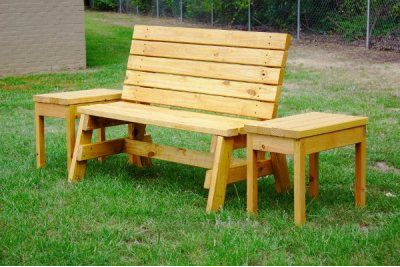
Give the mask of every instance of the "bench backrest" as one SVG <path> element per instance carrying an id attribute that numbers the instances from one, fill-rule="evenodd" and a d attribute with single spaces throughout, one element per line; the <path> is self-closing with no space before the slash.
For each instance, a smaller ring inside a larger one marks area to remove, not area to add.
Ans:
<path id="1" fill-rule="evenodd" d="M 251 32 L 172 27 L 148 26 L 136 25 L 134 29 L 133 39 L 127 69 L 122 96 L 123 100 L 179 107 L 252 117 L 262 119 L 271 119 L 275 116 L 282 83 L 290 39 L 290 35 L 279 33 Z"/>

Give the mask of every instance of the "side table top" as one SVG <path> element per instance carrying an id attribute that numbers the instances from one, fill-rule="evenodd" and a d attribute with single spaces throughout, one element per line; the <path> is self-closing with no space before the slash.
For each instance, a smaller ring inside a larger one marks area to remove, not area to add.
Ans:
<path id="1" fill-rule="evenodd" d="M 43 94 L 36 95 L 32 98 L 35 102 L 48 103 L 62 105 L 70 105 L 88 103 L 120 99 L 122 91 L 121 90 L 103 89 L 89 89 L 91 90 L 86 90 L 63 92 L 58 92 Z"/>
<path id="2" fill-rule="evenodd" d="M 312 112 L 285 117 L 264 121 L 256 121 L 245 124 L 245 131 L 248 133 L 254 133 L 273 136 L 292 138 L 301 138 L 347 129 L 365 125 L 367 124 L 368 118 L 366 117 L 353 116 L 341 114 L 336 114 L 316 112 Z"/>

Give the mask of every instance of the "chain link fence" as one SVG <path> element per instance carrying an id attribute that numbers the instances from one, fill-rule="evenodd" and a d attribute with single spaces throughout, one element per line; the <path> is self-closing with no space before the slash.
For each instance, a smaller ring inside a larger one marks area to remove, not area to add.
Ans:
<path id="1" fill-rule="evenodd" d="M 232 28 L 245 30 L 290 32 L 298 38 L 366 46 L 384 50 L 392 50 L 400 52 L 400 0 L 269 0 L 86 0 L 89 7 L 104 10 L 112 10 L 123 13 L 128 13 L 159 18 L 173 18 L 180 22 L 198 23 L 203 27 Z"/>

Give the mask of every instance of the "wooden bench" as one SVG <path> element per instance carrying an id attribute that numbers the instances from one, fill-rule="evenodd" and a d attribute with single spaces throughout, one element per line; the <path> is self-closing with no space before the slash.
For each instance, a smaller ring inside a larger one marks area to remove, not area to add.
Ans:
<path id="1" fill-rule="evenodd" d="M 34 95 L 33 99 L 35 103 L 35 129 L 36 151 L 36 157 L 37 167 L 40 168 L 45 165 L 45 139 L 44 141 L 45 132 L 44 117 L 50 117 L 65 119 L 66 123 L 67 164 L 67 168 L 69 168 L 75 144 L 75 120 L 78 118 L 77 107 L 96 103 L 101 103 L 120 100 L 121 96 L 121 90 L 101 89 L 92 89 L 88 90 L 63 92 L 57 92 L 44 94 Z M 105 129 L 100 127 L 98 136 L 100 141 L 105 141 Z"/>
<path id="2" fill-rule="evenodd" d="M 209 189 L 207 211 L 220 209 L 225 201 L 226 184 L 246 180 L 246 159 L 233 159 L 232 154 L 233 150 L 247 147 L 244 124 L 253 120 L 266 120 L 275 118 L 277 111 L 290 39 L 289 34 L 216 30 L 151 26 L 135 26 L 133 38 L 122 95 L 122 101 L 79 108 L 81 116 L 73 158 L 69 174 L 69 181 L 77 181 L 84 176 L 87 160 L 101 156 L 110 155 L 124 152 L 130 154 L 130 161 L 139 166 L 149 165 L 149 158 L 154 158 L 191 165 L 207 169 L 204 187 Z M 210 152 L 193 151 L 186 149 L 154 144 L 144 131 L 147 124 L 213 135 Z M 287 190 L 288 184 L 288 174 L 285 155 L 272 154 L 270 158 L 259 162 L 260 176 L 274 173 L 277 191 Z M 90 143 L 93 129 L 115 125 L 122 123 L 129 124 L 128 138 L 124 138 L 95 143 Z"/>

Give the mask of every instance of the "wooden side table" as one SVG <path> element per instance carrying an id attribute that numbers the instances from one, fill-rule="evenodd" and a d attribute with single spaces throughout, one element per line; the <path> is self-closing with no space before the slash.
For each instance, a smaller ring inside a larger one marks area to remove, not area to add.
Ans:
<path id="1" fill-rule="evenodd" d="M 36 148 L 36 157 L 37 167 L 39 168 L 45 166 L 45 152 L 44 129 L 44 117 L 51 117 L 66 119 L 67 162 L 67 167 L 69 168 L 72 157 L 75 144 L 75 120 L 78 116 L 77 111 L 77 107 L 83 105 L 103 103 L 106 102 L 120 100 L 121 96 L 121 90 L 99 89 L 88 90 L 65 92 L 60 92 L 36 95 L 33 98 L 35 105 L 35 126 Z M 101 141 L 105 140 L 105 133 L 104 129 L 99 129 L 99 140 Z"/>
<path id="2" fill-rule="evenodd" d="M 249 213 L 257 213 L 257 170 L 256 166 L 257 158 L 257 151 L 263 151 L 280 153 L 285 154 L 293 154 L 294 164 L 294 220 L 297 226 L 304 224 L 306 219 L 305 212 L 305 173 L 306 155 L 309 154 L 309 192 L 312 197 L 317 197 L 318 193 L 319 175 L 319 152 L 348 145 L 355 145 L 355 205 L 359 207 L 365 207 L 366 171 L 366 126 L 368 118 L 351 116 L 339 114 L 332 114 L 314 112 L 260 122 L 256 122 L 246 125 L 245 129 L 247 133 L 247 155 L 248 159 L 247 174 L 247 209 Z"/>

